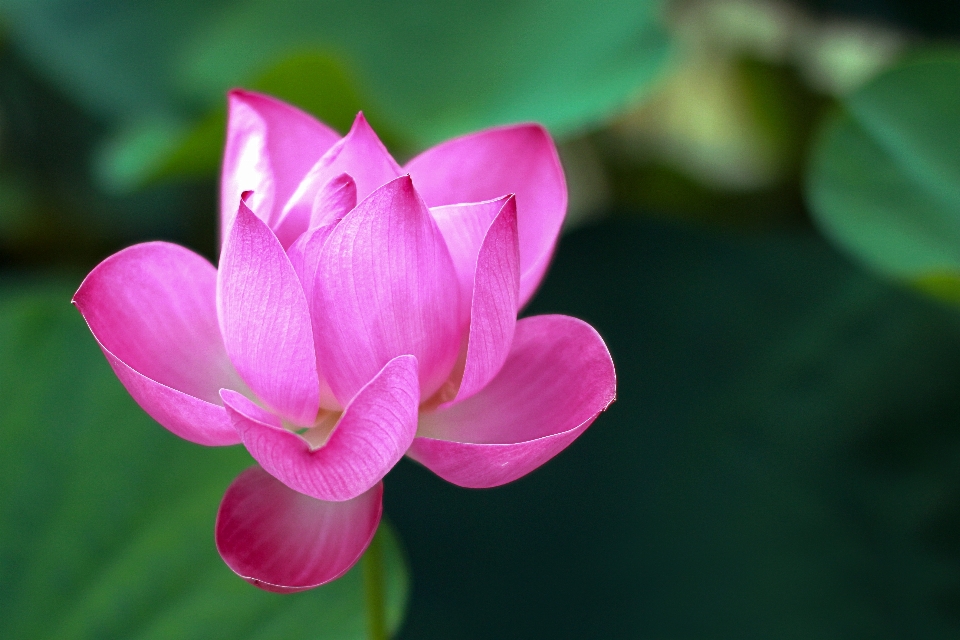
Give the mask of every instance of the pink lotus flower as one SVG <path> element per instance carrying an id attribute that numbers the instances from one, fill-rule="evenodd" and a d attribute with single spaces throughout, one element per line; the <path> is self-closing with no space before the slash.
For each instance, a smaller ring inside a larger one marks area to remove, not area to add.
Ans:
<path id="1" fill-rule="evenodd" d="M 344 138 L 301 111 L 266 96 L 235 90 L 230 96 L 229 126 L 221 182 L 222 247 L 219 270 L 194 252 L 166 242 L 141 243 L 107 258 L 88 275 L 73 298 L 118 377 L 148 414 L 179 437 L 207 446 L 243 444 L 259 465 L 242 473 L 226 491 L 217 519 L 216 541 L 223 559 L 237 574 L 264 588 L 283 592 L 308 589 L 339 577 L 358 560 L 376 532 L 382 509 L 382 477 L 406 454 L 450 482 L 467 487 L 492 487 L 515 480 L 547 461 L 578 437 L 615 398 L 615 369 L 603 340 L 589 325 L 571 317 L 552 315 L 516 319 L 518 309 L 532 296 L 548 266 L 566 208 L 566 187 L 553 142 L 537 124 L 495 128 L 442 143 L 399 167 L 360 114 Z"/>

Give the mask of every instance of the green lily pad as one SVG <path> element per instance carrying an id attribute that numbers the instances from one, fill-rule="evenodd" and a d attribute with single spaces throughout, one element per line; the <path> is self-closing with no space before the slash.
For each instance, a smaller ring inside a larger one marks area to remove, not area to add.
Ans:
<path id="1" fill-rule="evenodd" d="M 809 168 L 807 195 L 816 220 L 823 232 L 857 258 L 878 271 L 898 279 L 918 282 L 923 289 L 934 292 L 957 289 L 948 282 L 960 276 L 960 50 L 944 49 L 914 54 L 843 100 L 842 107 L 823 125 Z"/>
<path id="2" fill-rule="evenodd" d="M 0 288 L 0 385 L 4 399 L 0 411 L 0 631 L 3 638 L 111 639 L 281 639 L 318 636 L 347 639 L 366 638 L 365 599 L 359 566 L 331 584 L 300 594 L 280 595 L 260 591 L 233 574 L 220 559 L 214 544 L 214 522 L 220 497 L 234 476 L 252 463 L 242 447 L 204 448 L 182 441 L 158 426 L 131 400 L 113 374 L 77 312 L 69 305 L 71 287 L 34 283 Z M 408 594 L 408 577 L 399 544 L 387 526 L 383 526 L 389 626 L 396 631 L 402 621 Z"/>

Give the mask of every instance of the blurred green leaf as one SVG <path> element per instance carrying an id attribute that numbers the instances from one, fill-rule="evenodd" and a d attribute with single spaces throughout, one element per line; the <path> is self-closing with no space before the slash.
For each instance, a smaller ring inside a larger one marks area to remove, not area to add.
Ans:
<path id="1" fill-rule="evenodd" d="M 5 35 L 48 77 L 88 108 L 101 115 L 129 120 L 153 114 L 167 114 L 187 106 L 177 92 L 177 77 L 173 68 L 185 42 L 212 28 L 217 18 L 237 4 L 235 0 L 173 0 L 134 2 L 119 0 L 0 0 L 0 14 L 4 18 Z"/>
<path id="2" fill-rule="evenodd" d="M 224 0 L 128 3 L 115 0 L 0 0 L 14 43 L 52 77 L 97 111 L 130 121 L 147 117 L 183 118 L 223 102 L 223 94 L 230 86 L 247 84 L 273 66 L 302 51 L 329 51 L 357 72 L 363 96 L 377 104 L 419 146 L 477 128 L 510 121 L 537 120 L 561 134 L 595 123 L 634 97 L 648 85 L 664 64 L 669 45 L 659 20 L 661 0 L 618 0 L 600 4 L 566 0 L 504 0 L 476 3 L 425 0 L 414 5 L 376 0 L 275 3 L 264 0 Z"/>
<path id="3" fill-rule="evenodd" d="M 500 0 L 478 3 L 423 0 L 415 4 L 364 0 L 359 2 L 275 3 L 264 0 L 246 0 L 226 16 L 209 36 L 197 41 L 186 58 L 183 77 L 194 94 L 220 93 L 232 83 L 239 83 L 264 60 L 275 60 L 295 47 L 320 46 L 339 52 L 364 75 L 364 86 L 394 120 L 403 124 L 421 145 L 492 124 L 536 119 L 559 135 L 590 124 L 610 114 L 648 85 L 666 61 L 667 38 L 659 23 L 660 0 L 619 0 L 599 4 L 568 0 Z"/>
<path id="4" fill-rule="evenodd" d="M 912 55 L 843 100 L 842 108 L 823 125 L 809 168 L 807 193 L 815 218 L 823 231 L 855 256 L 881 272 L 899 279 L 918 281 L 926 291 L 942 291 L 943 278 L 960 277 L 960 50 L 941 49 Z"/>
<path id="5" fill-rule="evenodd" d="M 308 637 L 355 639 L 366 638 L 362 576 L 356 568 L 334 583 L 309 592 L 284 596 L 260 591 L 233 574 L 218 556 L 212 534 L 219 499 L 233 477 L 251 462 L 241 447 L 205 448 L 181 441 L 151 421 L 131 400 L 116 379 L 79 316 L 69 305 L 70 290 L 62 285 L 6 285 L 0 292 L 0 473 L 0 638 L 98 639 L 282 639 Z M 398 543 L 385 526 L 378 535 L 386 536 L 388 619 L 393 630 L 402 622 L 409 582 Z"/>
<path id="6" fill-rule="evenodd" d="M 226 110 L 220 105 L 192 125 L 175 125 L 161 118 L 138 122 L 133 127 L 122 131 L 102 150 L 97 163 L 97 170 L 101 183 L 114 190 L 122 192 L 141 187 L 148 183 L 174 177 L 198 178 L 213 176 L 218 169 L 225 140 Z M 249 88 L 276 96 L 300 107 L 342 132 L 347 131 L 356 115 L 367 104 L 366 115 L 389 146 L 402 149 L 403 142 L 384 121 L 373 105 L 360 98 L 354 82 L 342 63 L 332 56 L 317 52 L 301 52 L 282 60 L 257 78 L 245 84 Z"/>

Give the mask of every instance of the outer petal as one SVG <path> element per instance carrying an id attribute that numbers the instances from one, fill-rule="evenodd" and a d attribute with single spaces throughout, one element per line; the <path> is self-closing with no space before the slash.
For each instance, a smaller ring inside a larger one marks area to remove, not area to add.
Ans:
<path id="1" fill-rule="evenodd" d="M 407 450 L 416 433 L 419 396 L 416 360 L 411 356 L 401 356 L 389 362 L 378 375 L 365 386 L 349 404 L 325 443 L 313 450 L 304 438 L 283 428 L 278 419 L 235 392 L 224 390 L 223 399 L 237 430 L 250 454 L 272 475 L 292 489 L 321 500 L 336 501 L 349 500 L 363 493 L 382 479 Z"/>
<path id="2" fill-rule="evenodd" d="M 506 195 L 496 199 L 482 202 L 447 205 L 430 209 L 431 214 L 437 223 L 446 243 L 455 267 L 460 285 L 461 303 L 465 317 L 469 316 L 479 253 L 488 230 L 508 199 L 513 197 Z"/>
<path id="3" fill-rule="evenodd" d="M 531 297 L 547 268 L 566 211 L 567 191 L 563 173 L 555 147 L 548 133 L 539 125 L 525 124 L 490 129 L 445 142 L 424 152 L 409 162 L 405 168 L 411 175 L 418 190 L 429 207 L 494 199 L 506 194 L 516 194 L 521 258 L 521 306 Z"/>
<path id="4" fill-rule="evenodd" d="M 242 191 L 255 191 L 249 205 L 269 224 L 274 224 L 279 216 L 280 208 L 294 191 L 302 178 L 323 154 L 341 138 L 337 133 L 302 111 L 266 95 L 235 89 L 229 93 L 227 135 L 221 178 L 220 208 L 221 214 L 221 239 L 225 239 L 236 213 Z"/>
<path id="5" fill-rule="evenodd" d="M 515 331 L 520 281 L 520 261 L 515 200 L 510 196 L 486 233 L 476 261 L 476 271 L 472 294 L 471 317 L 464 373 L 454 402 L 466 399 L 483 389 L 500 370 L 510 351 Z"/>
<path id="6" fill-rule="evenodd" d="M 220 402 L 219 388 L 244 388 L 226 355 L 216 319 L 216 269 L 202 257 L 182 247 L 164 242 L 151 242 L 130 247 L 104 260 L 85 279 L 73 299 L 119 378 L 137 402 L 160 424 L 187 440 L 207 445 L 235 444 L 239 441 Z"/>
<path id="7" fill-rule="evenodd" d="M 480 393 L 454 406 L 421 416 L 420 430 L 408 454 L 448 481 L 465 487 L 478 488 L 497 486 L 517 479 L 549 460 L 582 433 L 615 398 L 615 374 L 611 358 L 600 336 L 587 324 L 574 318 L 553 315 L 527 318 L 517 323 L 513 347 L 506 362 L 496 378 Z"/>
<path id="8" fill-rule="evenodd" d="M 227 565 L 244 579 L 265 590 L 286 593 L 314 588 L 340 577 L 357 562 L 373 538 L 381 519 L 383 486 L 380 482 L 358 497 L 345 502 L 324 502 L 290 490 L 257 465 L 239 475 L 226 491 L 217 515 L 216 528 L 217 548 Z"/>
<path id="9" fill-rule="evenodd" d="M 342 174 L 348 174 L 355 182 L 357 199 L 362 200 L 378 188 L 401 175 L 402 171 L 360 112 L 349 133 L 326 153 L 308 172 L 284 206 L 282 227 L 291 229 L 280 238 L 286 245 L 306 229 L 317 193 L 332 179 Z"/>
<path id="10" fill-rule="evenodd" d="M 306 298 L 290 260 L 270 229 L 241 201 L 236 220 L 224 245 L 217 283 L 217 309 L 226 350 L 243 379 L 257 395 L 272 408 L 297 424 L 313 424 L 319 407 L 319 384 L 310 318 Z"/>
<path id="11" fill-rule="evenodd" d="M 421 391 L 426 397 L 436 391 L 449 375 L 459 351 L 462 331 L 457 280 L 452 260 L 436 225 L 407 176 L 386 184 L 361 203 L 338 224 L 323 247 L 315 279 L 312 312 L 319 360 L 324 363 L 324 372 L 337 398 L 344 404 L 392 358 L 410 353 L 418 359 Z"/>

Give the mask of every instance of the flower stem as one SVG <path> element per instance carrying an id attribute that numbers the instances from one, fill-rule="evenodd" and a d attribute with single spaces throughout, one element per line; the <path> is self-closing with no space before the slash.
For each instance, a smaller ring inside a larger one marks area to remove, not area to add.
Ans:
<path id="1" fill-rule="evenodd" d="M 365 589 L 368 629 L 370 640 L 389 640 L 386 625 L 384 575 L 382 537 L 378 530 L 362 559 L 362 567 Z"/>

